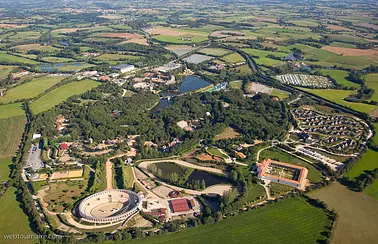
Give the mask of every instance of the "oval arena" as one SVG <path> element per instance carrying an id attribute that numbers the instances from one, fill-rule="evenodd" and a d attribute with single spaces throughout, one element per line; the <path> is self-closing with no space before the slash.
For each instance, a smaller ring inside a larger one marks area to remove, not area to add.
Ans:
<path id="1" fill-rule="evenodd" d="M 134 192 L 128 190 L 118 189 L 111 190 L 106 190 L 89 196 L 82 200 L 77 208 L 77 212 L 82 221 L 98 224 L 102 224 L 117 223 L 123 221 L 127 221 L 134 215 L 139 212 L 139 208 L 141 201 L 140 197 Z"/>

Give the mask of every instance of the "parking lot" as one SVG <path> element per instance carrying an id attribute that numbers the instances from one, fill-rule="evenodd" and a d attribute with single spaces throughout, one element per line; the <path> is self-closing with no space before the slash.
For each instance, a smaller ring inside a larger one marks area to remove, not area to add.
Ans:
<path id="1" fill-rule="evenodd" d="M 44 167 L 44 165 L 40 158 L 41 154 L 41 149 L 40 145 L 38 145 L 32 144 L 31 148 L 29 150 L 26 162 L 24 168 L 30 168 L 34 171 L 36 171 Z"/>

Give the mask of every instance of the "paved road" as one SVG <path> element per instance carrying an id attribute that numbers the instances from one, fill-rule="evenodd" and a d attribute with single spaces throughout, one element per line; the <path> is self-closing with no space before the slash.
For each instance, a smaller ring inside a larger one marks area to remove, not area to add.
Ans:
<path id="1" fill-rule="evenodd" d="M 41 153 L 42 151 L 40 146 L 39 145 L 37 146 L 33 144 L 29 150 L 26 162 L 24 168 L 31 168 L 35 171 L 36 171 L 44 167 L 44 163 L 43 165 L 41 158 L 40 160 Z"/>

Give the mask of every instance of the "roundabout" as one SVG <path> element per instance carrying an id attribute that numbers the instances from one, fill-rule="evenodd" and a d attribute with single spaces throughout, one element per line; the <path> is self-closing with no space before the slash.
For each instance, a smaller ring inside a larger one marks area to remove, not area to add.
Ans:
<path id="1" fill-rule="evenodd" d="M 132 217 L 139 212 L 140 208 L 141 200 L 139 196 L 134 192 L 128 190 L 118 189 L 112 189 L 96 193 L 87 197 L 80 202 L 77 209 L 77 214 L 81 221 L 97 224 L 105 224 L 122 222 L 126 222 Z"/>

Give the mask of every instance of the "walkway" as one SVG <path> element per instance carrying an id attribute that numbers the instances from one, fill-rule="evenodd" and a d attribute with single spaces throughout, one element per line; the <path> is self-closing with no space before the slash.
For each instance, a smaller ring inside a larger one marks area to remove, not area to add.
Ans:
<path id="1" fill-rule="evenodd" d="M 146 169 L 147 169 L 148 166 L 152 164 L 166 162 L 172 162 L 182 166 L 196 169 L 213 173 L 226 175 L 222 170 L 218 169 L 200 166 L 189 163 L 181 160 L 176 160 L 168 159 L 166 160 L 148 161 L 143 162 L 139 164 L 139 167 Z"/>

